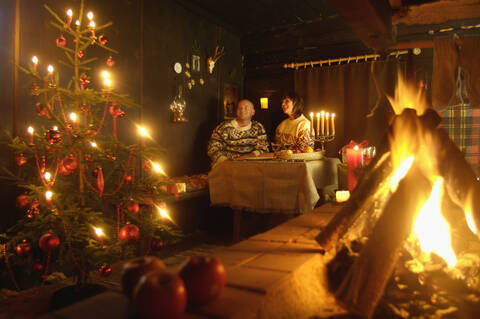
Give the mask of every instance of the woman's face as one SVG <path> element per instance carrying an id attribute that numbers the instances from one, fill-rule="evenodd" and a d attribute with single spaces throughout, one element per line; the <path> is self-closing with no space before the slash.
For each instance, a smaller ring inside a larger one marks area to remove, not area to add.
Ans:
<path id="1" fill-rule="evenodd" d="M 293 115 L 293 101 L 289 98 L 287 97 L 282 100 L 282 104 L 281 104 L 283 111 L 286 115 L 291 116 Z"/>

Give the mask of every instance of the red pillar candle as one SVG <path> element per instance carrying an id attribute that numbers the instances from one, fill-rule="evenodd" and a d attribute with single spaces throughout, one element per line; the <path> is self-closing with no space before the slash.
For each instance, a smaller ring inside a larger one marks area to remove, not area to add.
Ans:
<path id="1" fill-rule="evenodd" d="M 355 147 L 350 147 L 346 149 L 347 164 L 348 170 L 347 169 L 348 183 L 348 188 L 350 192 L 354 189 L 357 183 L 358 174 L 360 170 L 363 165 L 363 149 L 357 145 L 353 146 Z"/>

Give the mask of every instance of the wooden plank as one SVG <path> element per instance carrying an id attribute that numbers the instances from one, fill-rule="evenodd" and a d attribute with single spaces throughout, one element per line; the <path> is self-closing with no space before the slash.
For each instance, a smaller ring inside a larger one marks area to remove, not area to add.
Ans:
<path id="1" fill-rule="evenodd" d="M 367 46 L 376 50 L 382 50 L 393 44 L 395 39 L 392 26 L 391 17 L 392 13 L 391 8 L 387 0 L 358 0 L 354 1 L 346 0 L 329 0 L 329 3 L 352 29 L 358 37 Z"/>

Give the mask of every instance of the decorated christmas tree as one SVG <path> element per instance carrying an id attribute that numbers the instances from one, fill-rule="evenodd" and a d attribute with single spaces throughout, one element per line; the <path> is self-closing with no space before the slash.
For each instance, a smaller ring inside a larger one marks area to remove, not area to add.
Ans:
<path id="1" fill-rule="evenodd" d="M 93 80 L 100 71 L 91 67 L 97 59 L 105 59 L 106 69 L 114 67 L 115 62 L 112 56 L 118 52 L 110 48 L 104 32 L 112 23 L 96 26 L 93 13 L 85 11 L 83 0 L 78 11 L 68 10 L 64 18 L 45 5 L 53 20 L 50 24 L 60 31 L 55 43 L 63 56 L 57 62 L 72 71 L 72 75 L 59 74 L 52 65 L 42 65 L 41 58 L 34 56 L 28 67 L 16 66 L 30 77 L 29 89 L 35 106 L 31 113 L 41 118 L 42 126 L 28 128 L 24 137 L 10 137 L 10 145 L 15 155 L 16 169 L 12 171 L 4 169 L 4 177 L 14 183 L 22 191 L 15 200 L 21 217 L 5 234 L 1 234 L 3 260 L 7 267 L 2 267 L 19 290 L 18 273 L 24 278 L 37 274 L 44 282 L 50 272 L 61 272 L 68 276 L 75 276 L 80 286 L 99 275 L 106 276 L 111 272 L 110 265 L 119 259 L 146 254 L 181 235 L 174 227 L 162 200 L 176 189 L 154 159 L 164 150 L 150 146 L 148 131 L 139 125 L 131 128 L 141 134 L 139 145 L 126 145 L 117 138 L 117 121 L 125 119 L 126 110 L 139 107 L 126 95 L 116 92 L 108 71 L 102 71 L 103 83 L 97 83 Z M 106 51 L 105 57 L 89 57 L 89 50 L 98 46 Z"/>

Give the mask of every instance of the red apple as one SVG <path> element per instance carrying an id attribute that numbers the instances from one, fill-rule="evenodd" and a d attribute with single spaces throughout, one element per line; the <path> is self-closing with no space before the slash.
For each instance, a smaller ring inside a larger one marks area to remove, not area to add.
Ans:
<path id="1" fill-rule="evenodd" d="M 135 289 L 133 299 L 133 308 L 140 318 L 147 319 L 181 319 L 185 311 L 187 300 L 187 295 L 184 283 L 179 276 L 165 271 L 152 271 L 141 277 Z"/>
<path id="2" fill-rule="evenodd" d="M 296 149 L 292 151 L 294 152 L 292 153 L 296 154 L 301 153 L 301 150 L 297 149 Z"/>
<path id="3" fill-rule="evenodd" d="M 131 298 L 133 294 L 133 291 L 139 280 L 143 275 L 147 273 L 152 271 L 165 270 L 165 266 L 163 262 L 159 259 L 153 256 L 144 256 L 129 261 L 124 264 L 122 274 L 122 278 L 121 282 L 123 291 L 127 297 Z"/>
<path id="4" fill-rule="evenodd" d="M 189 304 L 196 305 L 204 305 L 213 301 L 220 296 L 224 288 L 226 280 L 226 274 L 224 266 L 219 260 L 214 257 L 204 256 L 196 256 L 189 259 L 182 267 L 179 274 L 183 280 L 187 288 L 188 300 Z"/>

